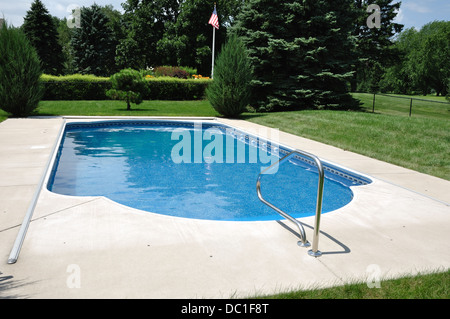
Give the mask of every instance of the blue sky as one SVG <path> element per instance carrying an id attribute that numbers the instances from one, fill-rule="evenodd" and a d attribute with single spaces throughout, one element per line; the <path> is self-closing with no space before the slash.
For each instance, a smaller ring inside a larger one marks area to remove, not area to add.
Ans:
<path id="1" fill-rule="evenodd" d="M 397 21 L 405 25 L 405 28 L 414 27 L 419 30 L 424 24 L 437 20 L 444 20 L 448 21 L 450 16 L 450 0 L 403 0 L 400 11 L 397 17 Z M 41 0 L 52 15 L 62 18 L 70 15 L 70 10 L 74 5 L 83 6 L 91 6 L 94 2 L 100 5 L 112 4 L 115 9 L 122 10 L 121 4 L 126 0 L 55 0 L 51 1 L 47 0 Z M 0 17 L 4 16 L 9 23 L 15 26 L 19 26 L 23 24 L 23 19 L 30 7 L 33 0 L 0 0 Z M 376 3 L 376 0 L 374 0 L 370 3 Z"/>
<path id="2" fill-rule="evenodd" d="M 450 1 L 446 0 L 402 0 L 401 3 L 401 7 L 396 19 L 398 23 L 404 24 L 404 29 L 414 27 L 419 30 L 424 25 L 435 20 L 441 20 L 448 21 L 450 17 Z"/>

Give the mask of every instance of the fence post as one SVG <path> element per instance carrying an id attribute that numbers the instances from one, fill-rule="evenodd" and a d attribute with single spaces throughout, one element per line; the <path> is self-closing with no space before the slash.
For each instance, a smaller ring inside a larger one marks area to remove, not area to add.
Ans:
<path id="1" fill-rule="evenodd" d="M 411 117 L 412 110 L 412 106 L 413 100 L 411 97 L 410 102 L 410 104 L 409 117 Z"/>
<path id="2" fill-rule="evenodd" d="M 373 98 L 373 108 L 372 113 L 374 113 L 375 105 L 375 99 L 376 93 L 374 93 Z"/>

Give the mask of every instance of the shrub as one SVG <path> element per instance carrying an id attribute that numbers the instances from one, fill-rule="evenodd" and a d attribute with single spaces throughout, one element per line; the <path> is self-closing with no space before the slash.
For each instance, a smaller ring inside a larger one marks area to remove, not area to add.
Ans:
<path id="1" fill-rule="evenodd" d="M 180 66 L 179 68 L 183 70 L 188 73 L 189 77 L 188 78 L 192 77 L 195 74 L 197 74 L 197 69 L 195 68 L 190 67 L 186 67 Z"/>
<path id="2" fill-rule="evenodd" d="M 149 89 L 145 98 L 151 100 L 190 100 L 201 99 L 204 97 L 206 88 L 210 82 L 209 80 L 195 80 L 191 79 L 187 80 L 168 77 L 160 77 L 156 78 L 150 78 L 146 79 Z"/>
<path id="3" fill-rule="evenodd" d="M 45 88 L 45 93 L 43 97 L 44 100 L 104 100 L 108 98 L 105 92 L 109 89 L 111 89 L 111 83 L 109 77 L 99 77 L 92 75 L 81 75 L 79 74 L 63 76 L 52 76 L 44 74 L 41 78 Z"/>
<path id="4" fill-rule="evenodd" d="M 214 70 L 214 78 L 212 82 L 206 90 L 207 97 L 215 110 L 224 116 L 229 117 L 235 117 L 245 111 L 250 98 L 250 92 L 249 85 L 252 78 L 249 60 L 244 46 L 240 39 L 233 34 L 222 48 L 220 53 L 217 58 Z"/>
<path id="5" fill-rule="evenodd" d="M 0 33 L 0 108 L 16 117 L 28 116 L 36 109 L 43 94 L 43 88 L 40 82 L 40 77 L 42 73 L 40 61 L 36 51 L 32 46 L 24 34 L 20 29 L 8 27 L 6 23 L 1 26 Z"/>
<path id="6" fill-rule="evenodd" d="M 126 101 L 127 105 L 127 110 L 131 110 L 131 103 L 138 104 L 142 103 L 144 95 L 147 89 L 146 83 L 144 79 L 139 72 L 131 69 L 124 69 L 110 77 L 112 89 L 106 91 L 106 95 L 113 99 Z"/>

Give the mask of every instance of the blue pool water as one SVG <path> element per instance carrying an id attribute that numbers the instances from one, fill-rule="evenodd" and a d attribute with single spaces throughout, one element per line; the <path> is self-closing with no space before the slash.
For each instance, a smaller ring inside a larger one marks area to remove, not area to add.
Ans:
<path id="1" fill-rule="evenodd" d="M 142 210 L 167 215 L 200 219 L 248 221 L 255 220 L 279 220 L 283 218 L 261 202 L 256 195 L 256 181 L 260 171 L 290 151 L 273 145 L 256 141 L 247 135 L 220 125 L 203 123 L 201 129 L 188 122 L 128 121 L 112 122 L 67 124 L 48 184 L 48 189 L 56 193 L 75 196 L 104 196 L 119 203 Z M 263 176 L 261 189 L 265 198 L 296 218 L 315 215 L 318 177 L 317 170 L 312 164 L 299 157 L 279 166 L 277 173 Z M 326 165 L 322 213 L 326 213 L 342 207 L 352 201 L 353 193 L 349 187 L 369 183 L 366 178 Z M 192 144 L 200 139 L 201 144 Z M 207 134 L 213 129 L 214 135 Z"/>

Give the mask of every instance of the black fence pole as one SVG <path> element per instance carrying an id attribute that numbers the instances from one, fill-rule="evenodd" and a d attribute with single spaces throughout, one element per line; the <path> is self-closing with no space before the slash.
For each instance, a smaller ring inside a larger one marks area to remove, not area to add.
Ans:
<path id="1" fill-rule="evenodd" d="M 412 110 L 412 106 L 413 100 L 411 97 L 410 102 L 410 104 L 409 117 L 411 117 Z"/>
<path id="2" fill-rule="evenodd" d="M 375 105 L 375 98 L 376 94 L 374 92 L 373 99 L 373 108 L 372 113 L 374 113 Z"/>

